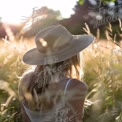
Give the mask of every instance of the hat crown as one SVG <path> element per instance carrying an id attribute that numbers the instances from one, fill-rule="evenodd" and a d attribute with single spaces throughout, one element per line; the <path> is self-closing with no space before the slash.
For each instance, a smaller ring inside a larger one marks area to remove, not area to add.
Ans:
<path id="1" fill-rule="evenodd" d="M 37 48 L 38 49 L 40 53 L 50 53 L 62 48 L 66 47 L 67 45 L 68 43 L 69 45 L 71 38 L 72 40 L 72 34 L 70 34 L 68 30 L 64 27 L 60 25 L 53 25 L 55 26 L 51 26 L 41 30 L 35 37 L 35 40 Z"/>

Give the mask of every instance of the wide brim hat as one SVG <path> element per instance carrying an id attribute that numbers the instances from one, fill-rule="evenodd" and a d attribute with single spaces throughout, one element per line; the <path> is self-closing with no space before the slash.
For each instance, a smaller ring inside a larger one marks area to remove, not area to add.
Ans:
<path id="1" fill-rule="evenodd" d="M 87 47 L 93 42 L 94 38 L 93 36 L 87 35 L 72 35 L 64 26 L 60 25 L 52 25 L 54 26 L 50 26 L 41 30 L 36 34 L 35 39 L 36 47 L 30 50 L 23 56 L 23 60 L 26 64 L 35 65 L 41 65 L 52 64 L 60 62 L 70 58 L 77 54 L 81 51 L 85 49 Z"/>

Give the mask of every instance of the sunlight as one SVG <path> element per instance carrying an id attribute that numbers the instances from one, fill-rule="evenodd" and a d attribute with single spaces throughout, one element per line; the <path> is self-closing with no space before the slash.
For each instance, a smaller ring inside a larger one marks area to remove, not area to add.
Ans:
<path id="1" fill-rule="evenodd" d="M 73 15 L 73 10 L 72 10 L 75 5 L 77 0 L 61 0 L 63 1 L 52 0 L 52 2 L 51 2 L 48 0 L 34 0 L 36 1 L 32 0 L 33 1 L 27 0 L 12 0 L 10 1 L 6 0 L 2 0 L 0 6 L 0 13 L 1 21 L 4 22 L 11 24 L 18 24 L 24 21 L 24 18 L 25 20 L 27 16 L 28 18 L 32 13 L 33 8 L 37 7 L 39 8 L 43 6 L 47 6 L 49 8 L 54 10 L 58 10 L 60 11 L 62 16 L 65 18 L 71 17 L 70 16 L 72 13 Z"/>

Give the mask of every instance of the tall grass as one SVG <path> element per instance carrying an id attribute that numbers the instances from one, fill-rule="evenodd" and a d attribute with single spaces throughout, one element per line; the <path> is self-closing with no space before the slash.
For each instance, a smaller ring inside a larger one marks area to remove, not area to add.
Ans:
<path id="1" fill-rule="evenodd" d="M 93 44 L 91 48 L 87 49 L 87 50 L 84 54 L 86 64 L 85 69 L 85 75 L 84 79 L 87 83 L 89 87 L 89 92 L 87 96 L 87 100 L 85 116 L 84 121 L 87 122 L 122 122 L 122 63 L 122 52 L 121 43 L 119 43 L 115 41 L 115 37 L 114 39 L 110 37 L 110 33 L 106 33 L 106 36 L 107 40 L 97 41 Z M 90 35 L 90 30 L 91 29 L 87 29 L 88 27 L 86 24 L 86 31 L 88 34 L 88 30 Z M 110 27 L 111 27 L 110 23 L 109 26 Z M 89 103 L 88 101 L 89 99 Z"/>
<path id="2" fill-rule="evenodd" d="M 107 40 L 99 41 L 99 30 L 96 32 L 98 33 L 97 40 L 88 48 L 83 52 L 84 56 L 85 63 L 84 74 L 85 72 L 84 80 L 87 84 L 89 88 L 87 96 L 85 105 L 84 122 L 122 122 L 122 52 L 121 45 L 118 46 L 112 38 L 109 41 L 108 37 Z M 29 49 L 33 47 L 35 47 L 35 45 L 32 40 L 26 40 L 26 41 L 22 39 L 18 40 L 10 40 L 4 39 L 0 41 L 0 55 L 1 53 L 0 60 L 0 122 L 22 122 L 22 120 L 19 101 L 18 98 L 18 88 L 19 78 L 22 74 L 29 66 L 24 64 L 22 61 L 22 55 Z M 92 34 L 89 29 L 87 25 L 86 24 L 87 28 L 85 29 L 87 33 Z M 109 37 L 109 33 L 105 34 Z M 16 39 L 15 36 L 14 39 Z"/>
<path id="3" fill-rule="evenodd" d="M 84 80 L 86 81 L 89 87 L 89 92 L 87 98 L 87 99 L 91 101 L 91 106 L 88 107 L 90 112 L 86 111 L 86 122 L 90 122 L 92 119 L 92 122 L 121 122 L 122 120 L 121 116 L 122 112 L 122 64 L 121 66 L 122 60 L 122 50 L 119 48 L 118 50 L 117 47 L 109 49 L 107 49 L 98 45 L 91 50 L 88 50 L 85 54 L 86 59 L 85 74 Z M 116 120 L 119 119 L 121 120 Z"/>
<path id="4" fill-rule="evenodd" d="M 19 78 L 28 66 L 22 63 L 22 58 L 23 52 L 24 52 L 29 48 L 23 43 L 25 42 L 20 40 L 16 41 L 12 41 L 5 39 L 1 40 L 0 41 L 0 55 L 1 53 L 0 60 L 0 122 L 19 122 L 23 121 L 19 119 L 21 115 L 20 112 L 20 107 L 18 99 L 18 88 Z M 31 46 L 30 44 L 29 47 Z"/>

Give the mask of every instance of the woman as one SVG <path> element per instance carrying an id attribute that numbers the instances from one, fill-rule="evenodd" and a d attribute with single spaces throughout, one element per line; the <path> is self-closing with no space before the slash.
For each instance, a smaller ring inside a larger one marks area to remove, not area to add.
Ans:
<path id="1" fill-rule="evenodd" d="M 81 77 L 83 73 L 81 64 L 79 52 L 84 49 L 92 43 L 94 39 L 92 36 L 84 35 L 72 35 L 66 28 L 61 25 L 55 25 L 42 29 L 35 37 L 36 48 L 32 49 L 26 53 L 23 57 L 23 61 L 28 64 L 32 65 L 36 65 L 35 69 L 23 75 L 19 86 L 20 102 L 21 100 L 23 118 L 24 122 L 82 122 L 83 112 L 83 107 L 85 98 L 87 91 L 87 87 L 85 83 L 81 81 Z"/>

